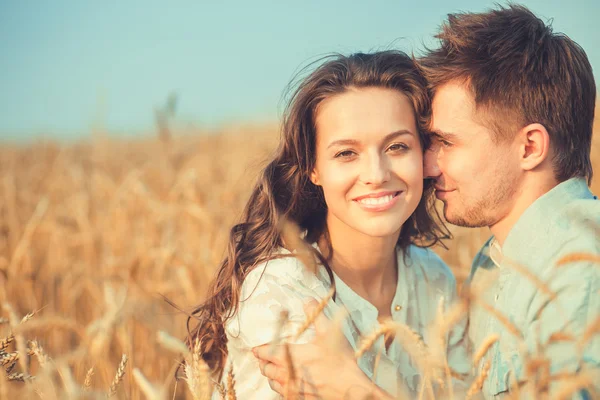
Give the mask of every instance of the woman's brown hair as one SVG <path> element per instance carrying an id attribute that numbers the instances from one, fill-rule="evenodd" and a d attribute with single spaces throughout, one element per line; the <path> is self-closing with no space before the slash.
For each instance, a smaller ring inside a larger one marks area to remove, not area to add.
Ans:
<path id="1" fill-rule="evenodd" d="M 191 348 L 197 339 L 201 341 L 201 351 L 206 362 L 218 376 L 222 374 L 227 354 L 224 324 L 237 313 L 241 285 L 245 277 L 256 265 L 272 258 L 278 248 L 284 247 L 280 228 L 284 221 L 291 221 L 306 233 L 305 242 L 312 243 L 323 237 L 327 238 L 326 216 L 327 208 L 321 188 L 313 184 L 309 178 L 315 164 L 315 148 L 316 138 L 315 119 L 318 106 L 323 100 L 352 88 L 363 87 L 377 87 L 397 90 L 405 94 L 413 104 L 422 147 L 427 148 L 427 136 L 423 129 L 430 111 L 430 100 L 427 93 L 426 82 L 412 58 L 400 51 L 384 51 L 371 54 L 358 53 L 349 56 L 337 55 L 329 56 L 297 85 L 284 112 L 280 143 L 272 160 L 262 172 L 245 207 L 241 222 L 231 229 L 226 256 L 221 264 L 216 278 L 210 286 L 207 300 L 193 311 L 192 315 L 198 324 L 193 330 L 189 330 L 192 317 L 188 318 L 188 344 Z M 423 196 L 415 211 L 403 225 L 397 245 L 404 250 L 411 244 L 430 247 L 448 235 L 433 206 L 431 181 L 425 181 Z M 319 257 L 327 270 L 331 274 L 327 261 Z"/>

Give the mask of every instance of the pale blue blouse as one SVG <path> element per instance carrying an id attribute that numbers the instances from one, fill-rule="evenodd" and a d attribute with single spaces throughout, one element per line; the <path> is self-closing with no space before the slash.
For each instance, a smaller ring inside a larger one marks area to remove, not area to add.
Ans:
<path id="1" fill-rule="evenodd" d="M 272 342 L 278 333 L 280 313 L 284 310 L 289 312 L 289 322 L 280 334 L 281 338 L 291 338 L 306 318 L 303 307 L 310 299 L 320 300 L 326 296 L 330 287 L 330 280 L 325 270 L 321 265 L 317 275 L 308 271 L 297 258 L 287 257 L 269 261 L 258 266 L 248 274 L 242 285 L 239 311 L 226 325 L 228 344 L 227 369 L 231 364 L 236 374 L 236 391 L 239 399 L 279 399 L 278 395 L 269 388 L 267 379 L 261 375 L 257 361 L 251 352 L 253 347 Z M 410 246 L 406 259 L 398 249 L 398 280 L 395 296 L 391 305 L 392 319 L 407 325 L 420 334 L 427 345 L 429 339 L 426 327 L 433 321 L 441 303 L 447 309 L 456 298 L 455 280 L 450 270 L 436 254 L 427 249 Z M 399 343 L 395 342 L 386 349 L 381 336 L 373 347 L 358 360 L 358 365 L 368 377 L 372 379 L 376 353 L 382 353 L 377 369 L 376 384 L 393 394 L 398 394 L 399 387 L 413 394 L 418 393 L 419 373 Z M 332 319 L 341 308 L 345 309 L 349 315 L 343 326 L 343 333 L 353 350 L 357 350 L 361 336 L 366 336 L 380 326 L 376 307 L 358 295 L 336 275 L 334 275 L 337 292 L 336 299 L 329 302 L 323 313 Z M 464 325 L 460 326 L 447 337 L 449 365 L 459 373 L 468 372 L 470 367 L 463 345 L 465 336 Z M 309 341 L 314 334 L 314 330 L 309 330 L 296 342 L 303 343 Z M 289 253 L 284 249 L 280 253 Z"/>

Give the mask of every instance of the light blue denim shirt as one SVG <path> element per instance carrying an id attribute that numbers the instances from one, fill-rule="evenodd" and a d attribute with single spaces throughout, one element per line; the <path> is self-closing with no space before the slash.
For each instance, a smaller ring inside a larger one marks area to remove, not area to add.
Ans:
<path id="1" fill-rule="evenodd" d="M 473 307 L 470 317 L 469 336 L 474 350 L 478 349 L 485 339 L 496 332 L 501 338 L 489 351 L 478 367 L 477 373 L 488 360 L 492 365 L 482 391 L 486 399 L 498 398 L 509 389 L 514 378 L 520 381 L 530 379 L 523 364 L 524 354 L 535 355 L 541 342 L 541 351 L 550 357 L 550 374 L 565 371 L 573 372 L 585 365 L 600 366 L 600 334 L 596 336 L 579 351 L 578 345 L 586 328 L 600 316 L 600 265 L 591 261 L 572 262 L 561 267 L 556 267 L 556 262 L 565 256 L 575 253 L 600 254 L 600 201 L 591 193 L 584 179 L 573 178 L 558 185 L 535 201 L 523 214 L 510 231 L 502 247 L 492 237 L 483 247 L 474 260 L 471 272 L 471 286 L 475 286 L 491 273 L 492 283 L 484 293 L 482 299 L 507 317 L 520 333 L 515 335 L 491 313 L 478 306 Z M 555 299 L 516 268 L 515 264 L 524 268 L 543 282 L 556 295 Z M 575 341 L 547 341 L 556 331 L 574 336 Z M 552 386 L 549 390 L 556 390 L 557 386 Z"/>

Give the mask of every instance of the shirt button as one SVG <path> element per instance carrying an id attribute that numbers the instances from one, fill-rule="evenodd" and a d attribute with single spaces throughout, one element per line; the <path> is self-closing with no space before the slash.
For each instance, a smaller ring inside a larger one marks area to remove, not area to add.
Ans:
<path id="1" fill-rule="evenodd" d="M 402 307 L 400 305 L 396 305 L 395 307 L 395 311 L 400 311 Z"/>

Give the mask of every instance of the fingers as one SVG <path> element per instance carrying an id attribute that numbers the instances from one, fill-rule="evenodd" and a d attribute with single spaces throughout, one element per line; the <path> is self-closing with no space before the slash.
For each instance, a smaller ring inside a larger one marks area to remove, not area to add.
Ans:
<path id="1" fill-rule="evenodd" d="M 273 380 L 268 380 L 270 386 L 272 390 L 285 397 L 286 395 L 284 388 L 284 386 L 278 382 Z"/>
<path id="2" fill-rule="evenodd" d="M 264 376 L 268 379 L 268 382 L 271 389 L 283 396 L 285 396 L 284 389 L 287 379 L 287 371 L 284 367 L 280 367 L 272 363 L 260 360 L 259 361 L 259 367 L 262 374 Z"/>
<path id="3" fill-rule="evenodd" d="M 276 346 L 269 344 L 264 344 L 266 345 L 259 346 L 252 349 L 253 354 L 261 361 L 269 362 L 278 365 L 283 365 L 283 351 L 282 347 L 278 345 Z"/>
<path id="4" fill-rule="evenodd" d="M 263 375 L 269 379 L 277 381 L 284 384 L 287 379 L 287 368 L 279 366 L 269 362 L 259 361 L 259 367 Z"/>

